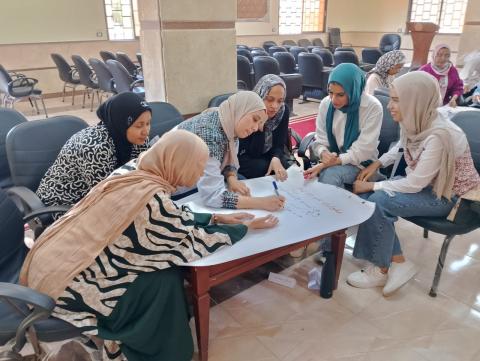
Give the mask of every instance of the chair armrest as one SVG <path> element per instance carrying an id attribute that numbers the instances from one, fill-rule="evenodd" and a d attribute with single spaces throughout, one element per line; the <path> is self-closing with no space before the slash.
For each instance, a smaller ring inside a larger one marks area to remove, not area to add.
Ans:
<path id="1" fill-rule="evenodd" d="M 25 214 L 26 214 L 38 209 L 45 208 L 45 206 L 38 196 L 33 191 L 26 187 L 22 186 L 15 186 L 7 189 L 7 194 L 12 197 L 12 199 L 20 210 Z"/>
<path id="2" fill-rule="evenodd" d="M 68 205 L 60 205 L 56 206 L 50 206 L 37 209 L 31 212 L 24 216 L 23 221 L 28 222 L 33 219 L 39 216 L 46 214 L 66 213 L 72 206 Z"/>
<path id="3" fill-rule="evenodd" d="M 309 132 L 301 141 L 298 150 L 298 156 L 302 157 L 306 157 L 306 152 L 311 143 L 315 140 L 315 132 Z"/>
<path id="4" fill-rule="evenodd" d="M 296 147 L 297 149 L 300 145 L 302 141 L 302 139 L 300 135 L 292 128 L 289 128 L 290 130 L 291 137 L 295 140 L 296 144 L 295 148 Z"/>
<path id="5" fill-rule="evenodd" d="M 25 77 L 20 77 L 15 79 L 8 83 L 8 89 L 10 93 L 14 93 L 16 88 L 25 88 L 29 89 L 29 92 L 33 91 L 34 88 L 38 81 L 37 79 Z"/>
<path id="6" fill-rule="evenodd" d="M 49 313 L 52 311 L 55 306 L 55 302 L 52 298 L 47 295 L 30 288 L 16 284 L 2 282 L 0 285 L 0 298 L 8 299 L 22 302 Z"/>
<path id="7" fill-rule="evenodd" d="M 142 84 L 144 83 L 144 79 L 139 79 L 137 80 L 136 80 L 130 84 L 130 90 L 134 90 L 132 89 L 136 87 L 141 83 Z"/>

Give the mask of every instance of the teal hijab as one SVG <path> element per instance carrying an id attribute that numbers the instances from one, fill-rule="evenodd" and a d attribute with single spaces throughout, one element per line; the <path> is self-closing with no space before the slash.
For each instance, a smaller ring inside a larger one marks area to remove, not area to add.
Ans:
<path id="1" fill-rule="evenodd" d="M 326 127 L 329 144 L 329 152 L 335 152 L 338 154 L 347 152 L 353 143 L 357 140 L 360 133 L 359 128 L 359 109 L 361 100 L 361 96 L 365 87 L 365 73 L 359 67 L 354 64 L 348 63 L 343 63 L 336 66 L 330 74 L 328 83 L 337 83 L 342 86 L 348 97 L 348 105 L 338 110 L 347 114 L 347 118 L 345 127 L 343 147 L 340 150 L 332 131 L 333 125 L 333 121 L 335 109 L 331 102 L 329 106 L 326 119 Z"/>

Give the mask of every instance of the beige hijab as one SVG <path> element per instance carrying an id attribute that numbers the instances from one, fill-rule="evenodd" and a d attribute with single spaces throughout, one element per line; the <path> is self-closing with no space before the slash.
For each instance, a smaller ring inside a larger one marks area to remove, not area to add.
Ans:
<path id="1" fill-rule="evenodd" d="M 239 162 L 237 156 L 237 151 L 235 143 L 235 127 L 240 120 L 247 114 L 261 110 L 266 110 L 264 102 L 257 93 L 250 91 L 241 91 L 231 96 L 218 107 L 219 116 L 222 127 L 229 141 L 229 147 L 228 152 L 225 156 L 222 164 L 222 168 L 227 165 L 234 165 L 238 170 L 239 166 Z"/>
<path id="2" fill-rule="evenodd" d="M 444 146 L 442 150 L 441 165 L 439 173 L 434 181 L 433 188 L 434 193 L 439 197 L 451 198 L 455 175 L 455 155 L 453 142 L 449 130 L 449 121 L 438 115 L 437 108 L 441 105 L 440 90 L 437 80 L 431 75 L 425 72 L 415 71 L 406 74 L 397 78 L 393 81 L 392 86 L 398 94 L 400 111 L 403 119 L 400 123 L 402 132 L 402 139 L 404 140 L 406 148 L 414 151 L 418 149 L 422 143 L 428 136 L 433 135 L 440 138 Z"/>
<path id="3" fill-rule="evenodd" d="M 173 192 L 177 186 L 195 183 L 199 174 L 198 165 L 202 157 L 208 157 L 208 147 L 198 136 L 183 130 L 175 130 L 163 135 L 155 145 L 140 156 L 137 169 L 126 174 L 111 177 L 99 183 L 76 205 L 42 234 L 28 254 L 20 273 L 20 283 L 44 293 L 57 300 L 75 276 L 92 264 L 105 247 L 118 238 L 157 192 Z"/>

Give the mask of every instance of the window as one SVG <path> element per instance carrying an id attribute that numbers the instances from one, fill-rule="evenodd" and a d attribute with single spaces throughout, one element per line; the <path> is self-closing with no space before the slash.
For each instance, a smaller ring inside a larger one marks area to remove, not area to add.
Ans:
<path id="1" fill-rule="evenodd" d="M 138 8 L 137 0 L 104 0 L 106 13 L 107 26 L 109 38 L 111 40 L 131 40 L 138 36 L 140 31 L 139 27 Z"/>
<path id="2" fill-rule="evenodd" d="M 411 0 L 410 22 L 432 22 L 438 24 L 440 28 L 439 33 L 461 33 L 463 26 L 467 4 L 468 0 Z"/>
<path id="3" fill-rule="evenodd" d="M 299 34 L 303 32 L 320 32 L 324 31 L 325 7 L 326 0 L 280 0 L 279 9 L 279 34 Z"/>

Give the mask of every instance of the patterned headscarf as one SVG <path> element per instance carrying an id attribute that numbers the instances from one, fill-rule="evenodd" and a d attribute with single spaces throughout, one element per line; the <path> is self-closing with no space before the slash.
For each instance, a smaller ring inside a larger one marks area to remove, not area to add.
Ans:
<path id="1" fill-rule="evenodd" d="M 406 60 L 406 56 L 402 51 L 398 50 L 394 50 L 389 52 L 388 52 L 381 56 L 378 60 L 375 66 L 368 74 L 369 75 L 374 73 L 378 74 L 381 80 L 382 87 L 389 88 L 394 78 L 387 73 L 393 67 L 398 64 L 404 64 Z"/>
<path id="2" fill-rule="evenodd" d="M 263 130 L 265 137 L 264 149 L 263 152 L 268 152 L 272 148 L 273 144 L 273 132 L 280 124 L 282 120 L 285 110 L 285 104 L 283 103 L 276 114 L 271 118 L 268 119 L 265 123 Z M 286 96 L 286 86 L 282 78 L 274 74 L 267 74 L 260 79 L 257 83 L 253 90 L 255 92 L 263 99 L 267 96 L 272 88 L 277 85 L 280 85 L 284 88 Z"/>

